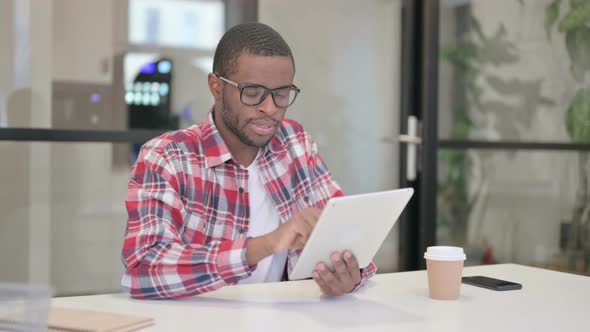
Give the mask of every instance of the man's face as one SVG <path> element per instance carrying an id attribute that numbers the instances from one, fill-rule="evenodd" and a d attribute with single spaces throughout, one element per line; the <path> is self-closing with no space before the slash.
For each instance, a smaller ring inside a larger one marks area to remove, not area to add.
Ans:
<path id="1" fill-rule="evenodd" d="M 216 124 L 226 141 L 238 141 L 247 146 L 261 148 L 267 145 L 274 136 L 283 119 L 286 109 L 277 107 L 274 103 L 270 93 L 261 104 L 254 106 L 244 105 L 240 100 L 240 91 L 237 87 L 224 83 L 221 95 L 221 102 L 217 111 L 221 110 L 221 117 L 216 116 Z M 237 71 L 226 78 L 239 84 L 246 83 L 259 84 L 271 89 L 278 87 L 293 85 L 294 72 L 291 58 L 287 56 L 260 56 L 243 53 L 237 58 Z"/>

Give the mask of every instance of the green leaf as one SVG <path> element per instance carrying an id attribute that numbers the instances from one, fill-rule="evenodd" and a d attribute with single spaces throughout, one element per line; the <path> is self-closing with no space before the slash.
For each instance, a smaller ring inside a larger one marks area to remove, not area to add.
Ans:
<path id="1" fill-rule="evenodd" d="M 590 88 L 579 90 L 574 98 L 567 111 L 566 116 L 566 130 L 573 141 L 580 142 L 590 142 Z"/>
<path id="2" fill-rule="evenodd" d="M 574 9 L 578 6 L 582 4 L 586 1 L 588 0 L 570 0 L 570 8 Z"/>
<path id="3" fill-rule="evenodd" d="M 567 51 L 572 64 L 572 68 L 574 77 L 584 77 L 584 71 L 590 71 L 590 27 L 582 26 L 577 28 L 569 30 L 566 34 L 565 39 Z"/>
<path id="4" fill-rule="evenodd" d="M 437 221 L 438 226 L 447 227 L 451 226 L 450 225 L 449 217 L 448 219 L 445 215 L 440 215 L 438 219 L 437 218 L 438 223 Z"/>
<path id="5" fill-rule="evenodd" d="M 561 21 L 558 28 L 560 32 L 567 32 L 572 29 L 580 27 L 584 25 L 585 23 L 590 22 L 590 1 L 584 1 L 576 4 L 570 11 Z"/>
<path id="6" fill-rule="evenodd" d="M 572 75 L 573 78 L 579 83 L 583 83 L 584 79 L 584 71 L 575 64 L 571 64 L 570 67 L 570 71 Z"/>
<path id="7" fill-rule="evenodd" d="M 477 57 L 478 53 L 478 49 L 476 45 L 472 44 L 460 44 L 462 45 L 448 46 L 441 49 L 441 58 L 447 61 L 459 69 L 469 73 L 473 69 L 472 62 Z"/>
<path id="8" fill-rule="evenodd" d="M 459 118 L 455 124 L 451 133 L 451 139 L 466 139 L 468 138 L 470 129 L 472 125 L 471 121 L 464 115 Z"/>
<path id="9" fill-rule="evenodd" d="M 552 27 L 555 23 L 559 15 L 559 8 L 560 0 L 554 0 L 553 2 L 548 5 L 547 6 L 545 10 L 545 28 L 547 35 L 548 38 L 552 37 L 551 36 L 551 29 Z"/>

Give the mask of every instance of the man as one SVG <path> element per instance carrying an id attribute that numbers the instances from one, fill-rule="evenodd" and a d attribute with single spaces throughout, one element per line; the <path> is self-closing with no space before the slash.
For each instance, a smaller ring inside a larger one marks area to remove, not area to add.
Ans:
<path id="1" fill-rule="evenodd" d="M 298 123 L 284 118 L 287 108 L 294 102 L 299 90 L 293 83 L 295 68 L 290 48 L 278 33 L 264 24 L 250 23 L 232 27 L 220 40 L 215 53 L 213 71 L 208 78 L 208 85 L 216 101 L 206 121 L 186 129 L 164 134 L 145 144 L 131 173 L 126 202 L 128 213 L 127 230 L 122 252 L 126 271 L 121 284 L 136 298 L 177 298 L 212 291 L 229 284 L 280 281 L 285 279 L 285 273 L 291 270 L 316 223 L 322 209 L 330 197 L 343 195 L 318 154 L 316 144 Z M 374 263 L 361 270 L 352 252 L 332 253 L 333 272 L 323 262 L 317 265 L 313 278 L 324 294 L 341 295 L 361 287 L 376 271 Z"/>

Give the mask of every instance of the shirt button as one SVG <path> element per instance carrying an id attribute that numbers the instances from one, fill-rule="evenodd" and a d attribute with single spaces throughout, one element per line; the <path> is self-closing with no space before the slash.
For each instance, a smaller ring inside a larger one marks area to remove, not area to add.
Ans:
<path id="1" fill-rule="evenodd" d="M 309 202 L 309 197 L 308 196 L 304 196 L 303 199 L 306 203 Z"/>
<path id="2" fill-rule="evenodd" d="M 240 192 L 238 193 L 243 193 L 244 192 L 244 188 L 243 187 L 239 187 L 238 191 Z"/>

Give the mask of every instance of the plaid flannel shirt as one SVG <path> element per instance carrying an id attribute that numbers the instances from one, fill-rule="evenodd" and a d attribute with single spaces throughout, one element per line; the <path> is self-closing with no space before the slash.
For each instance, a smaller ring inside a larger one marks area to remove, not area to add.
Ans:
<path id="1" fill-rule="evenodd" d="M 212 114 L 209 113 L 207 120 L 190 128 L 164 134 L 146 143 L 142 148 L 137 161 L 131 172 L 126 200 L 128 218 L 122 256 L 126 271 L 122 281 L 123 288 L 136 298 L 178 298 L 212 291 L 250 276 L 254 267 L 248 266 L 245 254 L 249 221 L 248 171 L 235 161 L 214 124 Z M 308 207 L 323 208 L 330 197 L 343 195 L 318 154 L 316 144 L 297 122 L 285 119 L 274 137 L 256 161 L 262 175 L 265 187 L 276 207 L 283 223 L 299 211 Z M 372 263 L 361 271 L 362 281 L 355 289 L 361 287 L 376 271 L 376 266 Z M 291 272 L 301 251 L 289 250 L 286 271 Z"/>

